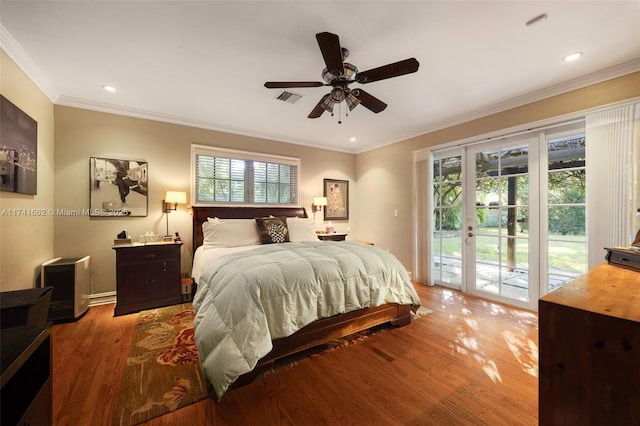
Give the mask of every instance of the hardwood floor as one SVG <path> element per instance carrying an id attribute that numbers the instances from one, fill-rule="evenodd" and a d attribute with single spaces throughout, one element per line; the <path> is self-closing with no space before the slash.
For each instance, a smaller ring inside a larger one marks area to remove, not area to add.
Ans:
<path id="1" fill-rule="evenodd" d="M 208 399 L 152 420 L 147 425 L 493 425 L 534 425 L 538 423 L 538 319 L 535 313 L 488 301 L 439 287 L 428 287 L 416 284 L 423 306 L 435 311 L 407 326 L 378 333 L 360 343 L 326 353 L 227 393 L 220 402 Z M 53 425 L 112 425 L 125 362 L 137 314 L 113 317 L 113 305 L 95 306 L 76 323 L 62 324 L 53 326 Z"/>

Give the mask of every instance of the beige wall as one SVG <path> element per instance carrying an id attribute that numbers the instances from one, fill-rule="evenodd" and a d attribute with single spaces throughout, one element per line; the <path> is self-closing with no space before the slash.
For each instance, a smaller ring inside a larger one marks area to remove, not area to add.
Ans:
<path id="1" fill-rule="evenodd" d="M 0 290 L 7 291 L 33 287 L 41 263 L 52 258 L 54 254 L 54 217 L 48 213 L 43 216 L 30 216 L 32 209 L 47 213 L 54 206 L 54 123 L 53 104 L 44 94 L 16 65 L 4 52 L 0 50 L 0 93 L 36 121 L 38 126 L 37 169 L 37 195 L 30 195 L 7 192 L 0 192 L 0 209 L 2 213 L 0 217 Z"/>
<path id="2" fill-rule="evenodd" d="M 358 190 L 353 199 L 355 208 L 352 224 L 353 231 L 357 238 L 372 241 L 377 245 L 390 250 L 409 269 L 412 263 L 412 153 L 417 150 L 542 120 L 565 115 L 640 96 L 640 72 L 628 75 L 506 111 L 426 134 L 358 155 L 356 159 L 356 183 Z M 398 210 L 398 218 L 393 217 L 394 210 Z"/>
<path id="3" fill-rule="evenodd" d="M 355 155 L 188 127 L 62 106 L 55 106 L 55 162 L 55 208 L 59 210 L 80 210 L 89 208 L 89 158 L 93 156 L 147 161 L 149 177 L 148 217 L 108 218 L 59 215 L 55 217 L 55 255 L 65 257 L 91 255 L 92 295 L 115 292 L 115 256 L 111 247 L 116 234 L 125 229 L 135 238 L 148 231 L 163 235 L 166 230 L 166 219 L 161 207 L 166 189 L 190 192 L 191 143 L 301 158 L 301 205 L 307 208 L 310 216 L 312 199 L 323 194 L 323 178 L 347 179 L 353 182 L 355 174 Z M 191 217 L 186 206 L 179 206 L 178 211 L 170 214 L 169 220 L 170 232 L 178 231 L 186 243 L 182 250 L 182 272 L 189 273 L 191 265 Z M 318 230 L 322 228 L 322 214 L 317 215 Z M 348 222 L 336 223 L 339 229 L 346 229 Z"/>

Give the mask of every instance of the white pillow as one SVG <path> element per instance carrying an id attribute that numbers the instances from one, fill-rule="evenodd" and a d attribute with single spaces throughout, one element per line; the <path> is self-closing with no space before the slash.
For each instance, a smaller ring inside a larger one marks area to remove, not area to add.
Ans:
<path id="1" fill-rule="evenodd" d="M 257 227 L 255 220 L 251 219 L 228 219 L 208 218 L 207 222 L 202 224 L 204 240 L 203 245 L 204 249 L 215 247 L 234 247 L 261 244 Z"/>
<path id="2" fill-rule="evenodd" d="M 296 217 L 287 217 L 287 226 L 289 230 L 290 237 L 290 241 L 294 242 L 301 241 L 318 241 L 317 235 L 315 231 L 315 222 L 311 219 L 304 219 Z"/>

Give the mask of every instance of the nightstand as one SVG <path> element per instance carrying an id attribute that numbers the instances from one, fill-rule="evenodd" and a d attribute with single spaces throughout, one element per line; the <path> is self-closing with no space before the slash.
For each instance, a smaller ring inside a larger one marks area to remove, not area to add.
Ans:
<path id="1" fill-rule="evenodd" d="M 348 233 L 318 233 L 317 235 L 320 240 L 329 241 L 345 241 L 347 234 Z"/>
<path id="2" fill-rule="evenodd" d="M 181 243 L 134 244 L 112 246 L 116 254 L 117 287 L 115 315 L 121 315 L 159 307 L 182 303 L 180 264 L 180 252 L 182 245 Z"/>

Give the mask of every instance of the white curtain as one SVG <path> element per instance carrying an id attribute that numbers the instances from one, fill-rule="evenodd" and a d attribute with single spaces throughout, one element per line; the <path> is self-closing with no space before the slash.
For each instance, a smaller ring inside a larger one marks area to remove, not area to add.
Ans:
<path id="1" fill-rule="evenodd" d="M 431 250 L 432 221 L 433 203 L 432 197 L 433 191 L 433 181 L 432 177 L 433 163 L 431 152 L 427 149 L 413 153 L 413 220 L 413 279 L 424 284 L 433 285 L 430 268 L 431 262 L 430 258 Z"/>
<path id="2" fill-rule="evenodd" d="M 640 103 L 635 105 L 634 132 L 632 147 L 632 153 L 631 157 L 633 173 L 631 187 L 632 185 L 631 198 L 631 205 L 635 210 L 635 214 L 633 215 L 632 230 L 637 233 L 640 229 Z"/>
<path id="3" fill-rule="evenodd" d="M 587 174 L 586 183 L 587 187 L 586 204 L 588 253 L 588 267 L 592 268 L 604 262 L 605 247 L 620 247 L 629 246 L 635 233 L 636 209 L 640 207 L 637 190 L 639 139 L 634 137 L 634 125 L 637 121 L 635 111 L 638 105 L 628 105 L 597 111 L 586 116 L 586 148 Z"/>

